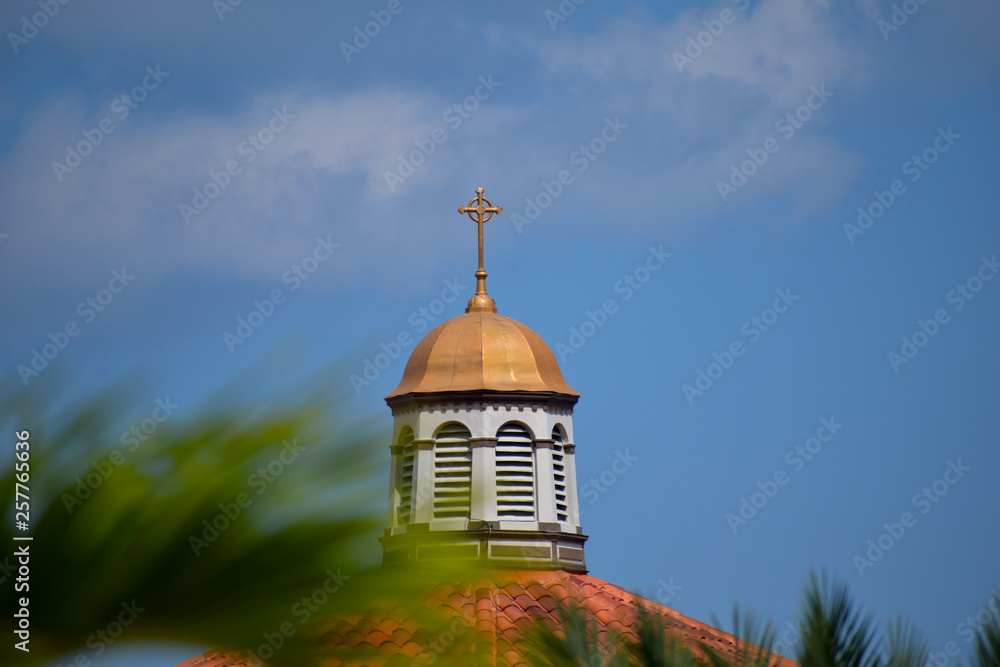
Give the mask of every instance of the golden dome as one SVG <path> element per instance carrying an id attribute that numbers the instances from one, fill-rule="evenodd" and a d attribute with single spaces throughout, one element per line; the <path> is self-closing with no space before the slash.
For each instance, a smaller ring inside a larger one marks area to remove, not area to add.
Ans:
<path id="1" fill-rule="evenodd" d="M 386 400 L 412 393 L 428 393 L 487 390 L 502 391 L 549 392 L 578 397 L 563 378 L 554 354 L 540 337 L 527 326 L 487 308 L 473 310 L 470 300 L 470 310 L 437 326 L 420 341 L 409 358 L 400 383 Z"/>

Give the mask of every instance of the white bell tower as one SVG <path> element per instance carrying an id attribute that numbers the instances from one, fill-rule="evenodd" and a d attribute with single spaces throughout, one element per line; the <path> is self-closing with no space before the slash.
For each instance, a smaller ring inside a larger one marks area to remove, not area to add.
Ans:
<path id="1" fill-rule="evenodd" d="M 495 301 L 486 293 L 483 259 L 483 224 L 503 209 L 493 206 L 478 187 L 476 198 L 458 211 L 469 214 L 479 227 L 479 264 L 476 294 L 471 298 L 464 314 L 436 326 L 414 349 L 398 387 L 386 399 L 394 418 L 388 521 L 382 542 L 385 566 L 446 558 L 468 559 L 494 567 L 586 571 L 575 474 L 575 442 L 571 415 L 580 396 L 565 383 L 553 353 L 539 336 L 523 324 L 497 313 Z"/>

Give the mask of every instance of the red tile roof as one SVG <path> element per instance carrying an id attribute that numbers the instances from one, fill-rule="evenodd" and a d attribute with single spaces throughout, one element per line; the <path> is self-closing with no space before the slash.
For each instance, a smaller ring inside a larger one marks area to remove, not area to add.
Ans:
<path id="1" fill-rule="evenodd" d="M 334 650 L 345 648 L 372 649 L 374 654 L 358 664 L 387 666 L 436 663 L 444 665 L 457 664 L 527 665 L 528 646 L 523 633 L 541 619 L 554 628 L 558 627 L 557 608 L 571 604 L 584 608 L 598 623 L 598 640 L 604 648 L 611 646 L 615 633 L 631 634 L 637 615 L 635 602 L 638 598 L 649 609 L 663 618 L 666 629 L 681 639 L 699 655 L 698 641 L 727 657 L 735 657 L 736 641 L 734 637 L 675 611 L 641 598 L 619 587 L 587 575 L 557 571 L 497 571 L 491 579 L 457 585 L 443 583 L 427 597 L 428 608 L 443 612 L 451 622 L 432 631 L 415 618 L 416 614 L 397 605 L 374 609 L 363 617 L 330 619 L 325 628 L 324 642 Z M 242 661 L 238 654 L 213 651 L 177 667 L 254 667 Z M 797 667 L 793 661 L 782 660 L 781 667 Z M 469 644 L 474 645 L 475 657 L 467 653 Z"/>
<path id="2" fill-rule="evenodd" d="M 246 667 L 245 658 L 242 654 L 235 652 L 210 651 L 189 661 L 182 663 L 183 667 Z"/>

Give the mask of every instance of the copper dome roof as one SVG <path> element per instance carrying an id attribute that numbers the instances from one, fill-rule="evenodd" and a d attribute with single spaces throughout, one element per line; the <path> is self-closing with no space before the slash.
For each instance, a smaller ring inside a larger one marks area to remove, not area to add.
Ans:
<path id="1" fill-rule="evenodd" d="M 563 378 L 555 357 L 543 340 L 528 327 L 510 318 L 484 309 L 469 312 L 442 323 L 427 334 L 418 344 L 409 358 L 400 383 L 386 400 L 413 393 L 430 393 L 479 390 L 504 391 L 547 392 L 578 397 Z"/>

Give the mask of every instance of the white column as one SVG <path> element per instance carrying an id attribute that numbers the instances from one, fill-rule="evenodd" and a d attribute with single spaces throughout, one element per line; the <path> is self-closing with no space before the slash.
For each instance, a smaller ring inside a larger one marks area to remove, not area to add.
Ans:
<path id="1" fill-rule="evenodd" d="M 564 457 L 567 481 L 567 490 L 568 516 L 570 525 L 580 526 L 580 516 L 577 489 L 577 479 L 575 463 L 575 444 L 564 444 Z"/>
<path id="2" fill-rule="evenodd" d="M 431 439 L 413 440 L 414 452 L 413 492 L 411 498 L 411 523 L 429 523 L 433 518 L 434 492 L 434 447 L 435 441 Z"/>
<path id="3" fill-rule="evenodd" d="M 387 524 L 387 528 L 391 529 L 397 526 L 398 509 L 400 501 L 400 495 L 399 491 L 401 484 L 401 475 L 402 445 L 390 445 L 391 457 L 390 482 Z"/>
<path id="4" fill-rule="evenodd" d="M 470 520 L 497 521 L 496 454 L 497 437 L 472 437 L 470 441 L 472 457 L 472 468 L 471 507 Z"/>

